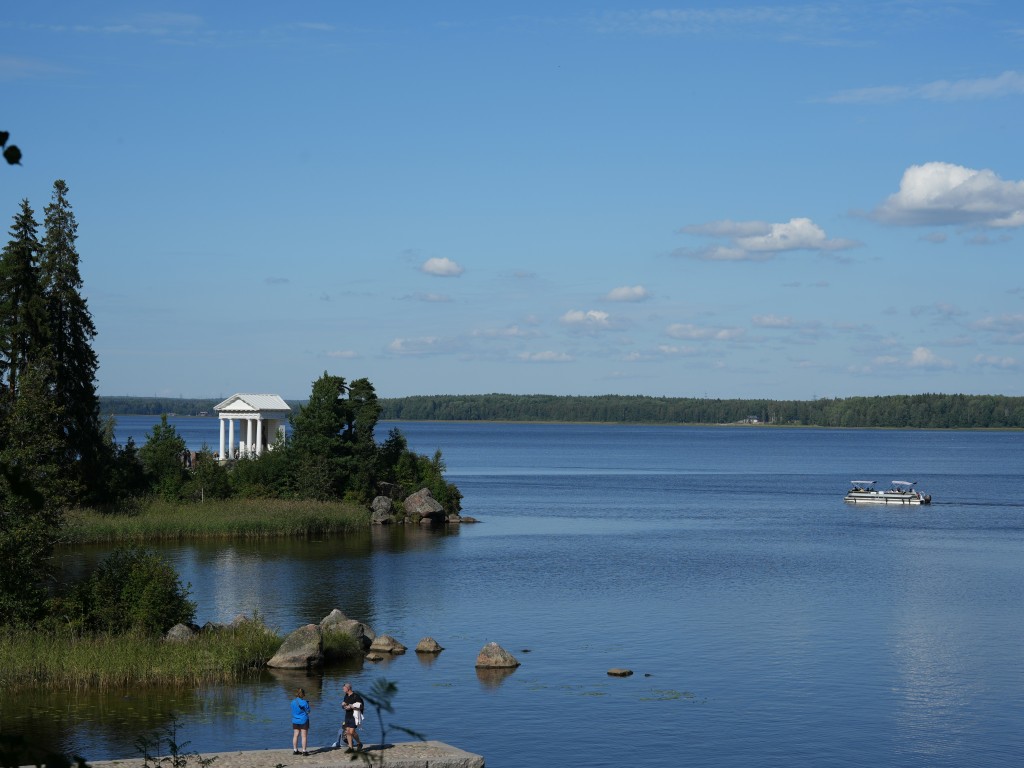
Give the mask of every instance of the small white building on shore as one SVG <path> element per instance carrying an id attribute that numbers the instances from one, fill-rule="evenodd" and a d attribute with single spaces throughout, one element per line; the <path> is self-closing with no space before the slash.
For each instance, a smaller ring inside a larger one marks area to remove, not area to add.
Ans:
<path id="1" fill-rule="evenodd" d="M 291 411 L 290 407 L 278 394 L 236 393 L 214 407 L 219 419 L 220 435 L 218 458 L 222 461 L 237 458 L 258 456 L 271 447 L 277 440 L 285 438 L 285 425 Z M 236 435 L 236 421 L 239 429 Z"/>

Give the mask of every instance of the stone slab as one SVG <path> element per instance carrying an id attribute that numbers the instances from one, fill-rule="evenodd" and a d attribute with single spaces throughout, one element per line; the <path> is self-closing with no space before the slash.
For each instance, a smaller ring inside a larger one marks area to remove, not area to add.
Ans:
<path id="1" fill-rule="evenodd" d="M 310 748 L 308 757 L 293 755 L 291 749 L 275 749 L 214 753 L 201 753 L 200 758 L 217 757 L 209 768 L 323 768 L 337 768 L 341 766 L 382 766 L 386 768 L 484 768 L 484 758 L 438 741 L 425 741 L 366 746 L 361 753 L 348 753 L 343 749 L 333 749 L 329 747 Z M 93 768 L 142 768 L 142 757 L 138 757 L 105 761 L 88 761 Z M 195 759 L 189 759 L 188 766 L 198 765 Z"/>

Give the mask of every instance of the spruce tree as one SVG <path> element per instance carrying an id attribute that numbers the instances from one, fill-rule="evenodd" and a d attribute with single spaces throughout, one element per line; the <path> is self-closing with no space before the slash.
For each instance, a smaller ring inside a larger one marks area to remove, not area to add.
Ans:
<path id="1" fill-rule="evenodd" d="M 45 341 L 45 309 L 39 283 L 39 258 L 41 246 L 37 238 L 38 226 L 29 203 L 25 198 L 10 230 L 10 240 L 0 255 L 0 377 L 7 392 L 9 402 L 16 398 L 19 388 L 19 380 L 30 363 L 39 356 Z"/>
<path id="2" fill-rule="evenodd" d="M 300 497 L 324 500 L 340 497 L 345 485 L 347 465 L 345 458 L 351 453 L 342 436 L 342 431 L 350 421 L 350 409 L 343 395 L 347 388 L 344 377 L 330 375 L 326 372 L 313 383 L 309 401 L 292 418 L 292 434 L 289 446 L 295 491 Z"/>
<path id="3" fill-rule="evenodd" d="M 86 495 L 94 495 L 101 485 L 106 463 L 95 381 L 98 363 L 92 344 L 97 332 L 82 291 L 83 283 L 79 269 L 79 255 L 76 248 L 77 223 L 67 197 L 68 187 L 62 179 L 54 182 L 51 202 L 45 209 L 44 234 L 40 264 L 40 284 L 46 307 L 48 339 L 47 351 L 52 367 L 51 391 L 55 406 L 63 410 L 65 416 L 61 430 L 65 453 L 63 467 L 81 478 Z"/>

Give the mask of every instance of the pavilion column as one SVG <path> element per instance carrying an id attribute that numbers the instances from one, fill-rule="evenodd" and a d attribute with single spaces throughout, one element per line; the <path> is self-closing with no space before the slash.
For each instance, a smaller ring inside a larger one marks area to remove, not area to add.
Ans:
<path id="1" fill-rule="evenodd" d="M 219 419 L 219 452 L 218 457 L 221 461 L 225 460 L 225 426 L 224 419 Z"/>
<path id="2" fill-rule="evenodd" d="M 235 444 L 234 433 L 234 419 L 228 419 L 229 425 L 229 439 L 228 458 L 233 460 L 234 456 L 234 448 Z"/>
<path id="3" fill-rule="evenodd" d="M 260 456 L 262 453 L 262 440 L 263 438 L 262 429 L 263 419 L 256 419 L 256 456 Z"/>
<path id="4" fill-rule="evenodd" d="M 252 419 L 246 419 L 246 427 L 245 442 L 246 440 L 245 449 L 246 447 L 245 453 L 246 457 L 250 455 L 252 443 Z"/>

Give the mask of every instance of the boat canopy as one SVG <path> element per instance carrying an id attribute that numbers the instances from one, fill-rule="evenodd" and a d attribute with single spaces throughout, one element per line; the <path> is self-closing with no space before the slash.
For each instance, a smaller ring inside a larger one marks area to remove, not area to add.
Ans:
<path id="1" fill-rule="evenodd" d="M 891 485 L 898 486 L 911 486 L 916 485 L 916 481 L 912 482 L 910 481 L 906 481 L 894 480 Z"/>
<path id="2" fill-rule="evenodd" d="M 857 485 L 868 485 L 873 484 L 877 481 L 871 480 L 852 480 L 851 483 Z"/>

